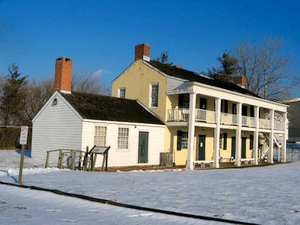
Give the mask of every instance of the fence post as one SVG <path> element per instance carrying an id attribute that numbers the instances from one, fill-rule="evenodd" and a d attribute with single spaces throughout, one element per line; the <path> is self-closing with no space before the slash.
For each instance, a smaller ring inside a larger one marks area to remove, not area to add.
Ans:
<path id="1" fill-rule="evenodd" d="M 47 150 L 47 155 L 46 159 L 45 168 L 47 168 L 49 163 L 49 156 L 50 152 L 48 151 Z"/>

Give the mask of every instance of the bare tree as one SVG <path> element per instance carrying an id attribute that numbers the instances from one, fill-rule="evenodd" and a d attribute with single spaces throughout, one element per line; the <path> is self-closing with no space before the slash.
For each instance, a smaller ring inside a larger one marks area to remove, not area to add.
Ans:
<path id="1" fill-rule="evenodd" d="M 54 83 L 54 79 L 53 77 L 46 79 L 45 77 L 41 76 L 38 78 L 34 78 L 25 85 L 26 96 L 25 98 L 26 104 L 24 108 L 24 116 L 28 119 L 26 120 L 30 123 L 34 117 L 39 111 L 51 96 L 53 93 Z"/>
<path id="2" fill-rule="evenodd" d="M 298 75 L 291 70 L 290 67 L 294 62 L 295 56 L 291 53 L 285 53 L 285 47 L 287 40 L 282 37 L 278 38 L 271 35 L 266 35 L 259 44 L 252 44 L 250 40 L 238 44 L 234 51 L 234 57 L 238 59 L 239 68 L 240 68 L 238 75 L 244 76 L 246 81 L 246 88 L 250 90 L 263 98 L 276 101 L 288 98 L 293 90 L 298 87 L 300 81 Z"/>
<path id="3" fill-rule="evenodd" d="M 110 95 L 111 93 L 110 87 L 108 86 L 106 82 L 101 79 L 101 73 L 104 71 L 100 70 L 96 72 L 91 72 L 90 69 L 82 68 L 77 69 L 75 68 L 72 75 L 72 91 L 75 91 L 85 93 L 89 93 L 106 95 Z"/>

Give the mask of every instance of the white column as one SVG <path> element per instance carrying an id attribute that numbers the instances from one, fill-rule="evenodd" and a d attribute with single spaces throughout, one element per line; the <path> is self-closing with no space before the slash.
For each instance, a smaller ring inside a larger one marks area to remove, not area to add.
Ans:
<path id="1" fill-rule="evenodd" d="M 285 113 L 287 112 L 283 113 L 283 127 L 284 131 L 282 145 L 282 161 L 285 162 L 286 162 L 286 141 L 288 138 L 288 130 L 287 121 L 288 123 L 287 117 L 287 113 Z"/>
<path id="2" fill-rule="evenodd" d="M 195 118 L 196 100 L 196 95 L 195 93 L 191 93 L 190 95 L 189 112 L 189 116 L 188 141 L 188 146 L 187 159 L 187 163 L 186 168 L 193 171 L 194 167 L 193 163 L 194 159 L 194 144 L 195 126 Z"/>
<path id="3" fill-rule="evenodd" d="M 214 166 L 215 168 L 219 168 L 219 150 L 220 132 L 220 127 L 221 109 L 221 99 L 217 98 L 216 100 L 215 98 L 215 104 L 216 122 L 216 128 L 214 130 Z"/>
<path id="4" fill-rule="evenodd" d="M 236 145 L 235 160 L 235 164 L 236 166 L 240 166 L 241 164 L 241 136 L 242 118 L 242 103 L 237 103 L 237 117 L 238 129 L 236 131 Z"/>
<path id="5" fill-rule="evenodd" d="M 269 163 L 273 163 L 273 147 L 274 143 L 273 145 L 274 131 L 274 112 L 273 108 L 270 112 L 271 116 L 271 131 L 269 135 L 269 152 L 268 161 Z"/>
<path id="6" fill-rule="evenodd" d="M 258 144 L 259 128 L 259 108 L 258 106 L 254 106 L 255 125 L 254 137 L 253 146 L 253 154 L 254 152 L 253 156 L 255 159 L 254 164 L 257 165 L 258 163 Z"/>

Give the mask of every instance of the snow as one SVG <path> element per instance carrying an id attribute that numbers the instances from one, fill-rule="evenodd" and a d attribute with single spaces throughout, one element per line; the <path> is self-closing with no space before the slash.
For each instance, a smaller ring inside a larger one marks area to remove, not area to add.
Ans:
<path id="1" fill-rule="evenodd" d="M 64 169 L 60 170 L 55 167 L 44 169 L 44 163 L 25 156 L 22 182 L 24 185 L 55 189 L 66 192 L 79 194 L 126 204 L 198 215 L 259 224 L 300 224 L 300 197 L 299 193 L 300 181 L 300 161 L 272 166 L 243 169 L 220 169 L 189 171 L 181 170 L 118 172 L 114 173 L 96 172 L 72 171 Z M 27 189 L 0 184 L 1 189 L 0 196 L 0 218 L 1 224 L 63 224 L 67 223 L 88 224 L 134 224 L 214 224 L 218 222 L 212 222 L 125 208 L 108 205 L 31 189 Z M 16 151 L 0 150 L 0 181 L 10 183 L 17 183 L 19 168 L 20 155 Z M 299 159 L 299 155 L 294 155 L 294 159 Z"/>

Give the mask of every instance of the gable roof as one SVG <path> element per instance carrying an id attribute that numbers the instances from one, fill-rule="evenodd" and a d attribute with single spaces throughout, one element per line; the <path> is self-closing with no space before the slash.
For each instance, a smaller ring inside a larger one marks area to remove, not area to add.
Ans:
<path id="1" fill-rule="evenodd" d="M 200 75 L 194 72 L 176 67 L 177 66 L 172 66 L 155 61 L 152 60 L 148 62 L 143 61 L 146 63 L 149 63 L 151 66 L 168 75 L 171 76 L 183 79 L 190 81 L 193 81 L 208 85 L 217 87 L 232 91 L 238 92 L 244 94 L 249 95 L 260 98 L 259 96 L 248 90 L 233 83 L 219 80 L 214 80 L 216 79 L 209 78 L 203 75 Z"/>
<path id="2" fill-rule="evenodd" d="M 61 93 L 61 94 L 84 119 L 125 122 L 154 124 L 165 125 L 161 120 L 135 100 L 132 100 L 100 95 L 96 94 L 92 94 L 76 92 L 72 92 L 71 94 Z"/>

